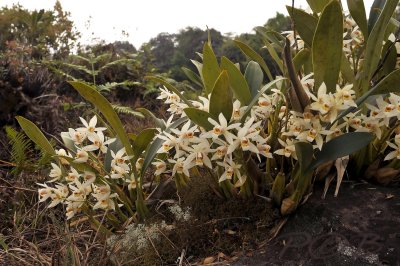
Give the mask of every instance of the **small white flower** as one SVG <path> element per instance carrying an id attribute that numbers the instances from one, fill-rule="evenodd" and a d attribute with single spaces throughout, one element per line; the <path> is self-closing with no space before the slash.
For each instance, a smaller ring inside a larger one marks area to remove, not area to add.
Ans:
<path id="1" fill-rule="evenodd" d="M 84 163 L 88 161 L 89 156 L 87 152 L 85 150 L 81 149 L 77 151 L 74 162 L 79 163 Z"/>

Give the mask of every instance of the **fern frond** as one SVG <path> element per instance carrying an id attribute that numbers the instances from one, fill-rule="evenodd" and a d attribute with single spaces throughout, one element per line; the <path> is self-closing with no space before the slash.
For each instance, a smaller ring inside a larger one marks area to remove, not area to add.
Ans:
<path id="1" fill-rule="evenodd" d="M 99 92 L 103 92 L 104 91 L 109 92 L 114 88 L 118 86 L 123 86 L 127 87 L 128 86 L 141 85 L 141 83 L 139 82 L 128 81 L 125 81 L 121 82 L 114 82 L 102 84 L 97 86 L 97 88 Z"/>
<path id="2" fill-rule="evenodd" d="M 31 162 L 27 159 L 30 152 L 32 152 L 32 142 L 27 138 L 25 134 L 17 131 L 13 128 L 9 126 L 5 127 L 6 134 L 9 140 L 10 145 L 12 146 L 11 153 L 11 160 L 16 166 L 11 172 L 14 174 L 19 174 L 23 170 L 31 166 Z"/>
<path id="3" fill-rule="evenodd" d="M 91 62 L 95 64 L 96 63 L 100 62 L 104 60 L 107 61 L 105 60 L 110 60 L 112 56 L 112 54 L 110 53 L 106 53 L 102 54 L 92 59 Z"/>
<path id="4" fill-rule="evenodd" d="M 75 55 L 73 54 L 69 56 L 69 58 L 76 59 L 78 59 L 84 61 L 88 63 L 90 63 L 90 59 L 79 55 Z"/>
<path id="5" fill-rule="evenodd" d="M 132 63 L 136 63 L 137 61 L 138 60 L 130 59 L 118 59 L 120 60 L 116 60 L 112 62 L 106 64 L 99 69 L 100 71 L 112 66 L 117 65 L 124 65 Z"/>
<path id="6" fill-rule="evenodd" d="M 132 109 L 132 108 L 125 106 L 116 105 L 112 105 L 113 109 L 118 113 L 121 114 L 126 114 L 141 118 L 144 118 L 144 115 L 141 113 Z"/>

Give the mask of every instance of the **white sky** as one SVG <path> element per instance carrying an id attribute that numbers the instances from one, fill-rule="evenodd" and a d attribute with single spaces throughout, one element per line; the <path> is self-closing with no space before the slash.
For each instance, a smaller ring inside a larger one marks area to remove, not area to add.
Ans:
<path id="1" fill-rule="evenodd" d="M 194 26 L 203 29 L 207 26 L 223 33 L 230 33 L 238 34 L 251 31 L 253 27 L 263 25 L 270 18 L 275 16 L 276 12 L 287 14 L 285 5 L 291 5 L 292 0 L 203 0 L 199 1 L 169 0 L 83 0 L 60 0 L 64 10 L 71 12 L 71 18 L 82 35 L 82 43 L 89 43 L 95 38 L 103 39 L 107 42 L 118 40 L 131 42 L 138 48 L 142 43 L 162 32 L 174 33 L 188 26 Z M 0 7 L 19 3 L 27 9 L 50 9 L 54 6 L 55 0 L 0 0 Z M 308 7 L 306 0 L 295 0 L 295 6 Z M 364 0 L 368 16 L 373 0 Z M 123 36 L 122 31 L 126 31 L 130 37 Z M 90 19 L 90 27 L 88 30 L 87 25 Z M 344 5 L 348 1 L 342 1 Z"/>

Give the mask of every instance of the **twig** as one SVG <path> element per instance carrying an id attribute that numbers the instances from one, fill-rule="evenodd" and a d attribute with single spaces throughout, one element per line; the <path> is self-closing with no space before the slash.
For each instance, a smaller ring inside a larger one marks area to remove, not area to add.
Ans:
<path id="1" fill-rule="evenodd" d="M 35 192 L 36 194 L 37 190 L 35 190 L 24 188 L 12 186 L 13 187 L 4 186 L 0 185 L 0 188 L 12 189 L 26 191 L 31 192 Z"/>

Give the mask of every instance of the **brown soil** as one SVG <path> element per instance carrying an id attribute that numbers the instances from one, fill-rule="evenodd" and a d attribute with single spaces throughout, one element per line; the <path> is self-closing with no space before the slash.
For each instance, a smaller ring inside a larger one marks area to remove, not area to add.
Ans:
<path id="1" fill-rule="evenodd" d="M 333 265 L 337 266 L 346 265 L 350 266 L 363 265 L 400 265 L 400 187 L 383 187 L 364 183 L 358 184 L 352 182 L 342 184 L 338 197 L 333 197 L 333 192 L 329 190 L 325 200 L 321 200 L 322 188 L 316 188 L 315 192 L 299 210 L 289 218 L 287 223 L 277 237 L 259 250 L 251 257 L 243 257 L 232 265 Z"/>

